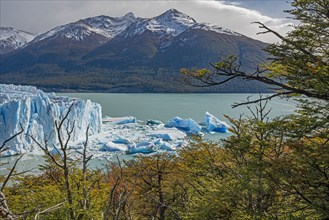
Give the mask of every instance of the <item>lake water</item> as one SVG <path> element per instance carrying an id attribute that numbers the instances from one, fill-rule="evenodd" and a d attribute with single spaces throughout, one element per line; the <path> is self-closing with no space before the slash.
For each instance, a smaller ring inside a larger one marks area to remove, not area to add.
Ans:
<path id="1" fill-rule="evenodd" d="M 85 93 L 59 93 L 58 95 L 73 97 L 84 99 L 89 99 L 102 105 L 103 116 L 117 117 L 130 115 L 135 117 L 140 120 L 155 119 L 165 122 L 175 116 L 179 116 L 183 118 L 191 118 L 197 121 L 203 121 L 204 119 L 205 112 L 208 111 L 223 120 L 224 120 L 223 115 L 225 114 L 233 117 L 237 117 L 241 114 L 245 114 L 250 115 L 248 109 L 244 106 L 233 108 L 230 106 L 235 103 L 240 103 L 247 100 L 248 97 L 252 96 L 251 99 L 255 99 L 259 98 L 259 94 L 147 94 L 143 93 L 133 94 L 86 93 Z M 292 101 L 288 101 L 281 99 L 273 99 L 268 105 L 272 110 L 270 115 L 273 117 L 279 115 L 292 113 L 296 107 Z"/>
<path id="2" fill-rule="evenodd" d="M 231 104 L 244 102 L 252 95 L 251 99 L 256 99 L 260 96 L 257 94 L 139 94 L 119 94 L 97 93 L 60 93 L 59 95 L 91 100 L 102 105 L 103 116 L 117 117 L 130 115 L 135 117 L 140 120 L 155 119 L 165 122 L 173 117 L 178 116 L 185 118 L 191 118 L 197 121 L 204 121 L 205 112 L 208 111 L 216 116 L 221 120 L 228 121 L 224 118 L 224 114 L 234 117 L 238 117 L 242 114 L 251 115 L 248 109 L 244 106 L 232 108 Z M 288 101 L 281 99 L 274 99 L 268 103 L 268 109 L 272 108 L 270 116 L 273 117 L 280 115 L 291 114 L 296 109 L 295 105 L 292 101 Z M 18 171 L 29 169 L 34 169 L 30 173 L 37 172 L 38 165 L 42 164 L 44 160 L 41 156 L 25 155 L 25 159 L 20 161 L 18 165 Z M 11 167 L 17 157 L 1 158 L 2 163 L 8 162 L 7 166 L 2 166 L 0 174 L 6 173 L 5 167 Z M 226 137 L 231 134 L 217 134 L 206 136 L 212 140 L 218 140 Z M 93 167 L 101 166 L 104 162 L 93 161 Z M 131 159 L 133 156 L 125 155 L 121 155 L 120 158 Z"/>
<path id="3" fill-rule="evenodd" d="M 84 99 L 89 99 L 94 102 L 101 104 L 103 117 L 106 116 L 114 117 L 129 116 L 134 116 L 139 120 L 145 121 L 149 119 L 159 120 L 165 123 L 172 118 L 176 116 L 183 118 L 191 118 L 198 122 L 204 121 L 205 114 L 207 111 L 214 115 L 223 121 L 229 121 L 223 116 L 226 115 L 237 118 L 242 114 L 248 116 L 252 116 L 246 105 L 234 108 L 231 106 L 235 103 L 241 103 L 247 101 L 247 99 L 253 100 L 259 98 L 259 94 L 212 94 L 202 94 L 196 93 L 192 94 L 164 93 L 160 94 L 150 93 L 67 93 L 59 93 L 58 95 Z M 269 115 L 272 118 L 276 116 L 289 114 L 293 113 L 295 109 L 295 105 L 293 101 L 288 101 L 284 99 L 275 98 L 268 103 L 268 109 L 272 109 Z M 206 135 L 205 138 L 215 141 L 229 136 L 229 133 L 215 133 L 217 134 Z M 250 105 L 251 107 L 256 105 Z"/>

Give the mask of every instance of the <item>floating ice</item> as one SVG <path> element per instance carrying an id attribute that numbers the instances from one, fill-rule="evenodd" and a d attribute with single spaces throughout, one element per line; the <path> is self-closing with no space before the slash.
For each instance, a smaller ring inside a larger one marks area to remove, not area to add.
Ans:
<path id="1" fill-rule="evenodd" d="M 103 122 L 108 122 L 110 123 L 119 125 L 133 123 L 137 123 L 137 121 L 135 117 L 131 116 L 127 116 L 123 117 L 114 117 L 116 118 L 107 117 L 103 119 Z"/>
<path id="2" fill-rule="evenodd" d="M 123 144 L 121 144 L 115 143 L 111 141 L 103 145 L 103 147 L 99 150 L 102 151 L 127 151 L 128 149 L 127 145 Z"/>
<path id="3" fill-rule="evenodd" d="M 11 155 L 23 153 L 42 154 L 40 149 L 29 136 L 33 136 L 38 142 L 44 144 L 44 140 L 48 139 L 48 145 L 51 153 L 55 154 L 59 153 L 52 145 L 58 146 L 56 137 L 54 121 L 59 119 L 65 115 L 72 102 L 74 102 L 73 106 L 68 118 L 75 125 L 70 144 L 70 158 L 73 160 L 81 156 L 78 152 L 83 148 L 85 139 L 85 133 L 88 125 L 90 126 L 87 153 L 95 158 L 97 157 L 106 158 L 111 157 L 115 154 L 133 154 L 140 153 L 147 154 L 155 152 L 159 150 L 170 151 L 174 151 L 187 144 L 186 138 L 188 134 L 201 134 L 201 126 L 192 119 L 184 119 L 177 117 L 170 120 L 164 125 L 161 121 L 153 120 L 149 120 L 145 123 L 138 121 L 134 116 L 128 116 L 116 118 L 105 117 L 102 122 L 109 122 L 102 125 L 101 108 L 98 104 L 87 101 L 65 97 L 59 97 L 54 94 L 47 94 L 33 87 L 8 85 L 0 85 L 0 143 L 7 139 L 20 130 L 19 124 L 23 125 L 24 133 L 7 144 L 10 148 L 5 155 Z M 208 112 L 206 112 L 205 122 L 202 122 L 202 126 L 206 127 L 209 132 L 226 132 L 229 126 Z M 65 132 L 61 135 L 65 136 Z"/>
<path id="4" fill-rule="evenodd" d="M 213 115 L 208 112 L 206 112 L 205 117 L 206 129 L 207 127 L 208 132 L 215 132 L 226 133 L 228 129 L 230 126 L 225 122 L 221 121 Z"/>
<path id="5" fill-rule="evenodd" d="M 129 153 L 133 154 L 140 153 L 146 154 L 154 152 L 158 150 L 158 149 L 155 144 L 150 142 L 144 141 L 136 144 L 129 145 L 128 148 Z"/>
<path id="6" fill-rule="evenodd" d="M 154 143 L 156 146 L 159 146 L 159 149 L 162 150 L 169 151 L 173 151 L 177 149 L 172 145 L 167 142 L 163 141 L 160 139 L 158 140 Z"/>
<path id="7" fill-rule="evenodd" d="M 113 143 L 120 144 L 133 144 L 133 142 L 127 138 L 123 138 L 119 136 L 113 141 Z"/>
<path id="8" fill-rule="evenodd" d="M 192 119 L 191 118 L 187 119 L 183 119 L 179 117 L 174 117 L 174 118 L 168 121 L 165 125 L 167 127 L 175 127 L 185 131 L 188 133 L 195 134 L 199 134 L 197 133 L 201 132 L 202 128 L 199 124 Z"/>
<path id="9" fill-rule="evenodd" d="M 164 140 L 165 141 L 174 141 L 178 139 L 184 139 L 186 136 L 187 135 L 183 132 L 182 132 L 175 128 L 162 128 L 162 129 L 150 131 L 148 134 L 149 136 L 154 137 L 160 138 Z"/>

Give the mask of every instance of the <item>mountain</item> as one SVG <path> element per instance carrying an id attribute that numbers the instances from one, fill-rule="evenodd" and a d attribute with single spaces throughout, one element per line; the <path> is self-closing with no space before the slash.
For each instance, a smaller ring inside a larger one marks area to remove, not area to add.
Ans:
<path id="1" fill-rule="evenodd" d="M 162 14 L 152 18 L 137 18 L 131 13 L 119 18 L 113 18 L 105 16 L 100 16 L 81 20 L 54 28 L 47 32 L 38 36 L 23 48 L 6 55 L 1 56 L 1 83 L 18 83 L 33 84 L 46 90 L 73 91 L 141 92 L 252 92 L 267 91 L 266 87 L 257 83 L 236 80 L 219 87 L 201 89 L 184 85 L 179 82 L 180 68 L 209 68 L 209 62 L 216 62 L 219 56 L 225 56 L 234 54 L 239 56 L 239 61 L 245 70 L 251 70 L 266 60 L 267 54 L 262 50 L 266 44 L 221 27 L 203 23 L 199 23 L 189 16 L 174 9 L 170 9 Z"/>
<path id="2" fill-rule="evenodd" d="M 105 43 L 127 28 L 131 24 L 138 20 L 132 13 L 129 13 L 124 16 L 116 18 L 105 16 L 100 16 L 84 19 L 64 25 L 56 27 L 44 33 L 37 36 L 34 40 L 27 44 L 23 50 L 17 51 L 9 55 L 2 58 L 2 62 L 3 66 L 2 71 L 7 72 L 11 72 L 16 71 L 21 72 L 31 68 L 30 72 L 35 72 L 35 68 L 40 69 L 40 67 L 45 75 L 53 74 L 52 69 L 56 68 L 56 72 L 61 71 L 70 71 L 76 67 L 80 62 L 80 56 L 87 53 L 91 50 Z"/>
<path id="3" fill-rule="evenodd" d="M 34 44 L 38 42 L 47 41 L 52 41 L 60 39 L 68 39 L 74 41 L 83 42 L 83 41 L 87 42 L 94 41 L 94 43 L 100 45 L 109 39 L 111 39 L 120 33 L 133 23 L 139 20 L 131 12 L 122 17 L 117 17 L 99 16 L 80 20 L 75 22 L 60 26 L 54 28 L 47 32 L 36 37 L 30 44 Z"/>
<path id="4" fill-rule="evenodd" d="M 0 27 L 0 54 L 3 54 L 8 53 L 18 48 L 23 46 L 27 43 L 34 39 L 35 35 L 31 33 L 13 28 L 9 27 Z"/>
<path id="5" fill-rule="evenodd" d="M 158 35 L 161 37 L 176 36 L 180 34 L 197 23 L 194 19 L 187 15 L 180 12 L 175 9 L 171 9 L 156 17 L 149 19 L 144 19 L 140 21 L 135 23 L 125 30 L 125 32 L 121 34 L 122 37 L 127 38 L 138 36 L 146 32 L 151 32 Z"/>

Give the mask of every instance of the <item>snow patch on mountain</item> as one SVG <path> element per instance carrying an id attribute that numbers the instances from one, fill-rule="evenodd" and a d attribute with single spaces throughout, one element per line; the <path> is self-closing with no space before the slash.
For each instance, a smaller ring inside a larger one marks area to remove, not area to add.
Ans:
<path id="1" fill-rule="evenodd" d="M 6 53 L 18 48 L 33 40 L 35 36 L 34 34 L 24 31 L 20 30 L 10 27 L 0 27 L 0 54 Z"/>
<path id="2" fill-rule="evenodd" d="M 146 31 L 151 31 L 149 32 L 160 34 L 160 36 L 177 36 L 189 28 L 196 24 L 195 20 L 189 16 L 174 9 L 171 9 L 156 17 L 148 19 L 144 19 L 140 21 L 135 23 L 126 30 L 122 35 L 125 37 L 130 37 L 137 36 L 142 34 Z"/>
<path id="3" fill-rule="evenodd" d="M 190 28 L 195 30 L 200 29 L 198 30 L 212 31 L 220 34 L 224 34 L 238 36 L 242 36 L 242 35 L 229 29 L 221 27 L 217 25 L 213 25 L 208 23 L 199 23 L 195 25 Z"/>
<path id="4" fill-rule="evenodd" d="M 59 37 L 62 37 L 75 40 L 77 41 L 81 41 L 85 39 L 90 36 L 97 35 L 103 36 L 104 38 L 111 39 L 118 35 L 127 28 L 131 24 L 138 20 L 131 12 L 122 17 L 118 17 L 98 16 L 80 20 L 75 22 L 60 26 L 54 28 L 47 32 L 36 37 L 33 42 L 36 42 L 47 39 L 51 39 Z"/>
<path id="5" fill-rule="evenodd" d="M 170 44 L 172 37 L 176 37 L 186 31 L 199 29 L 200 30 L 217 32 L 216 33 L 240 36 L 240 34 L 225 28 L 209 24 L 196 22 L 193 18 L 175 9 L 170 9 L 162 14 L 152 18 L 137 18 L 131 12 L 121 17 L 111 17 L 103 15 L 84 19 L 74 22 L 56 27 L 46 32 L 35 37 L 27 36 L 25 43 L 19 43 L 23 42 L 22 38 L 16 37 L 17 40 L 12 40 L 16 44 L 15 49 L 19 46 L 21 46 L 27 43 L 32 44 L 40 41 L 61 38 L 71 39 L 75 41 L 79 41 L 95 39 L 102 43 L 103 43 L 117 36 L 126 38 L 137 37 L 146 32 L 154 33 L 161 41 L 160 49 L 164 49 Z M 5 33 L 1 33 L 2 39 L 9 35 Z M 23 32 L 21 36 L 25 36 Z"/>

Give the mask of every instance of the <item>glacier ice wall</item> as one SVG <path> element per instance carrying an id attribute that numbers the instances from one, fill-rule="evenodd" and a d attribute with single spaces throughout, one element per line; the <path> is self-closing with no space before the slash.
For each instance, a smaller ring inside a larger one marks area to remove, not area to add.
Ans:
<path id="1" fill-rule="evenodd" d="M 54 94 L 49 94 L 30 86 L 20 86 L 0 84 L 0 145 L 5 140 L 21 130 L 20 123 L 25 131 L 20 135 L 8 143 L 9 150 L 5 152 L 4 156 L 25 153 L 31 153 L 38 154 L 42 152 L 30 136 L 32 136 L 39 142 L 43 144 L 46 139 L 50 149 L 59 142 L 56 137 L 55 120 L 60 121 L 68 111 L 69 107 L 74 104 L 68 116 L 67 124 L 65 123 L 63 127 L 75 125 L 71 140 L 74 141 L 85 139 L 86 131 L 89 124 L 89 134 L 95 134 L 101 132 L 102 119 L 101 106 L 88 100 L 74 99 L 66 97 L 61 97 Z M 65 137 L 66 130 L 62 128 L 62 133 Z"/>

